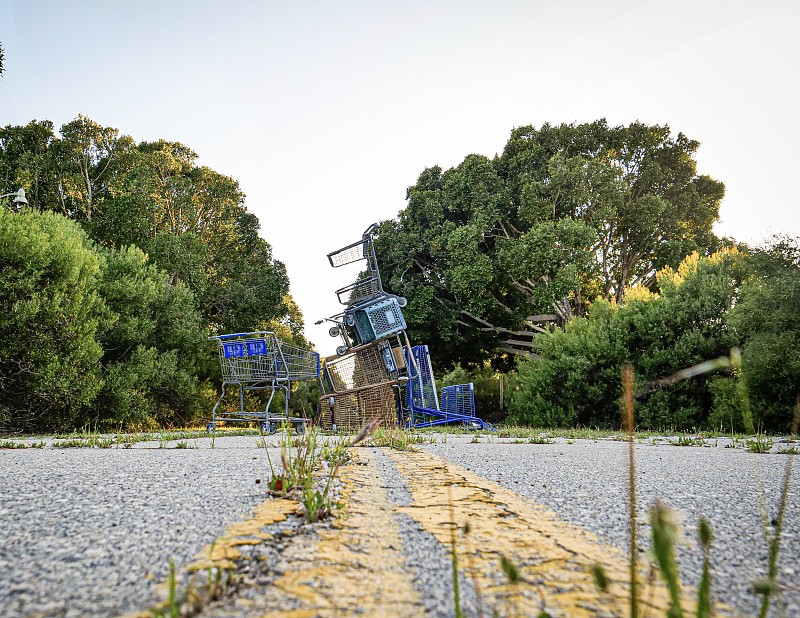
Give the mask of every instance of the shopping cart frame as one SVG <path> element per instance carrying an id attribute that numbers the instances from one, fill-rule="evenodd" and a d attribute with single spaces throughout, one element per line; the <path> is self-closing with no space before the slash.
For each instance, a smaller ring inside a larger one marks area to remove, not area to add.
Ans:
<path id="1" fill-rule="evenodd" d="M 307 417 L 289 417 L 289 401 L 291 393 L 291 383 L 295 381 L 316 379 L 320 382 L 320 357 L 318 353 L 283 342 L 271 331 L 254 331 L 213 336 L 208 339 L 217 342 L 222 374 L 221 394 L 212 410 L 212 417 L 206 428 L 209 433 L 215 431 L 217 422 L 257 422 L 262 432 L 271 434 L 276 432 L 280 425 L 293 425 L 298 433 L 302 433 L 310 421 Z M 246 391 L 259 391 L 270 390 L 269 398 L 263 411 L 246 411 L 244 397 Z M 238 389 L 239 401 L 239 411 L 217 416 L 217 410 L 232 385 Z M 272 414 L 270 410 L 275 394 L 281 390 L 285 396 L 283 415 Z"/>

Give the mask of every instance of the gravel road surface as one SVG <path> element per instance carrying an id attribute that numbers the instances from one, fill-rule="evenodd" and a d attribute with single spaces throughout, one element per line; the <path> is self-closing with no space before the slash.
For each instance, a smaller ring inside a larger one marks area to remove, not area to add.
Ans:
<path id="1" fill-rule="evenodd" d="M 0 615 L 12 617 L 49 616 L 114 616 L 146 609 L 163 598 L 157 588 L 165 581 L 171 556 L 179 567 L 191 561 L 201 548 L 220 536 L 229 524 L 248 518 L 255 507 L 266 499 L 264 485 L 254 481 L 269 477 L 266 455 L 254 437 L 217 438 L 214 450 L 207 439 L 188 440 L 188 449 L 160 448 L 158 443 L 140 443 L 129 449 L 33 449 L 0 451 L 0 526 Z M 701 556 L 694 539 L 696 521 L 701 514 L 710 520 L 714 533 L 714 589 L 746 615 L 755 614 L 756 600 L 748 589 L 750 581 L 764 572 L 767 560 L 760 511 L 774 519 L 787 455 L 754 455 L 741 449 L 682 447 L 661 444 L 636 446 L 639 507 L 643 512 L 656 496 L 683 514 L 686 540 L 678 555 L 685 583 L 697 583 Z M 424 448 L 551 509 L 564 520 L 585 527 L 612 544 L 625 549 L 627 540 L 626 491 L 627 443 L 584 440 L 551 444 L 470 443 L 470 436 L 449 436 L 444 441 Z M 783 595 L 787 616 L 800 616 L 800 499 L 800 481 L 793 475 L 781 549 L 781 577 L 795 588 Z M 377 455 L 385 484 L 394 502 L 403 505 L 408 499 L 385 460 Z M 449 589 L 425 589 L 426 607 L 431 615 L 446 615 L 449 599 L 433 600 L 430 595 L 449 596 Z M 407 517 L 397 515 L 404 537 L 403 546 L 435 547 L 429 535 L 419 535 L 420 543 L 406 542 L 418 531 Z M 446 553 L 422 552 L 438 569 L 446 568 Z M 423 557 L 409 558 L 407 564 L 420 564 Z M 418 581 L 421 574 L 410 569 L 409 577 Z M 641 536 L 648 535 L 643 514 Z"/>
<path id="2" fill-rule="evenodd" d="M 703 553 L 698 547 L 696 528 L 699 517 L 704 515 L 711 524 L 715 539 L 712 546 L 713 584 L 716 597 L 731 604 L 748 616 L 757 615 L 757 600 L 750 588 L 750 582 L 766 574 L 767 553 L 762 522 L 762 512 L 770 522 L 777 516 L 780 494 L 788 459 L 787 455 L 751 453 L 741 448 L 723 448 L 729 441 L 720 441 L 716 447 L 676 446 L 666 443 L 636 445 L 639 536 L 643 547 L 648 547 L 649 529 L 646 510 L 657 497 L 680 513 L 685 535 L 678 555 L 683 583 L 698 585 Z M 463 436 L 449 436 L 446 443 L 426 446 L 428 450 L 502 485 L 552 510 L 563 519 L 592 531 L 608 542 L 628 551 L 627 494 L 628 444 L 624 442 L 580 440 L 570 444 L 561 438 L 552 444 L 520 444 L 492 442 L 465 444 L 470 439 Z M 779 564 L 781 579 L 795 588 L 783 596 L 785 616 L 800 616 L 800 471 L 795 464 L 784 522 Z"/>
<path id="3" fill-rule="evenodd" d="M 140 443 L 129 449 L 88 449 L 84 448 L 0 450 L 0 582 L 0 616 L 114 616 L 148 607 L 161 599 L 156 589 L 168 575 L 170 556 L 177 565 L 185 564 L 204 546 L 212 542 L 230 524 L 251 514 L 253 508 L 266 499 L 265 486 L 254 481 L 269 476 L 265 451 L 256 447 L 256 437 L 218 438 L 212 451 L 209 439 L 185 440 L 193 449 L 159 448 L 158 443 Z M 280 461 L 277 449 L 272 461 Z"/>

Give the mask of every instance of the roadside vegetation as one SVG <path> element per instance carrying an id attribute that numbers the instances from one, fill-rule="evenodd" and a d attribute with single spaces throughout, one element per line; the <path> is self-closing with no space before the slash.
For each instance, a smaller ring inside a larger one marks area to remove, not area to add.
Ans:
<path id="1" fill-rule="evenodd" d="M 236 180 L 197 164 L 198 155 L 183 144 L 163 140 L 136 143 L 133 138 L 81 116 L 55 131 L 50 121 L 33 121 L 26 125 L 0 127 L 0 194 L 25 189 L 29 205 L 17 213 L 5 202 L 0 210 L 0 433 L 70 431 L 88 424 L 103 430 L 149 431 L 188 424 L 209 414 L 220 379 L 215 347 L 206 340 L 211 333 L 274 330 L 287 342 L 308 347 L 303 335 L 303 317 L 289 293 L 289 282 L 283 263 L 273 257 L 270 244 L 259 236 L 259 220 L 245 207 L 245 197 Z M 293 397 L 291 403 L 307 410 L 317 393 L 305 392 Z"/>

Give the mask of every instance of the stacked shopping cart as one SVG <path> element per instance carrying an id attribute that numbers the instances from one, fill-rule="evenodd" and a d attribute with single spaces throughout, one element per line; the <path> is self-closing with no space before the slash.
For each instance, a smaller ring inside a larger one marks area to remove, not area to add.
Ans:
<path id="1" fill-rule="evenodd" d="M 341 312 L 326 319 L 333 324 L 329 331 L 330 336 L 342 338 L 336 355 L 322 360 L 322 375 L 325 394 L 319 401 L 320 424 L 326 429 L 352 431 L 377 418 L 387 426 L 421 427 L 449 423 L 461 423 L 482 428 L 485 424 L 475 416 L 473 385 L 459 385 L 458 389 L 448 388 L 442 395 L 448 409 L 441 411 L 427 347 L 411 348 L 406 332 L 406 323 L 402 310 L 406 305 L 406 299 L 386 292 L 383 288 L 372 238 L 376 226 L 372 225 L 362 235 L 360 240 L 328 254 L 329 264 L 335 268 L 363 261 L 364 267 L 354 282 L 336 290 L 337 299 L 344 308 Z"/>

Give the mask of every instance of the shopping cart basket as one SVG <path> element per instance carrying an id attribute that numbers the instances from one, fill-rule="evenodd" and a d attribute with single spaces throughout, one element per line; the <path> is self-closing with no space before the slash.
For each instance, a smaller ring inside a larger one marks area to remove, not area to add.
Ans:
<path id="1" fill-rule="evenodd" d="M 339 302 L 344 305 L 353 306 L 370 300 L 384 294 L 373 243 L 372 234 L 377 224 L 373 224 L 366 229 L 360 240 L 328 254 L 328 259 L 331 265 L 336 268 L 357 262 L 362 260 L 366 261 L 366 268 L 354 282 L 336 291 Z"/>
<path id="2" fill-rule="evenodd" d="M 360 272 L 355 282 L 336 290 L 338 301 L 347 308 L 341 313 L 327 319 L 338 326 L 330 330 L 332 337 L 341 335 L 345 345 L 339 349 L 344 353 L 352 346 L 360 346 L 405 330 L 406 324 L 401 308 L 406 306 L 406 299 L 384 291 L 382 284 L 372 237 L 376 224 L 372 224 L 362 235 L 362 239 L 327 255 L 330 263 L 335 268 L 362 261 L 366 262 L 365 269 Z"/>
<path id="3" fill-rule="evenodd" d="M 258 422 L 263 432 L 274 433 L 280 423 L 295 423 L 298 432 L 302 432 L 308 419 L 290 417 L 288 407 L 292 381 L 320 379 L 320 358 L 318 353 L 285 343 L 269 331 L 252 332 L 220 335 L 208 338 L 217 342 L 222 376 L 222 392 L 212 411 L 212 418 L 206 427 L 209 432 L 215 431 L 217 421 L 236 422 Z M 245 411 L 244 395 L 246 391 L 263 391 L 270 391 L 269 398 L 263 411 Z M 217 412 L 229 386 L 237 386 L 239 396 L 239 411 L 218 416 Z M 271 415 L 270 407 L 277 391 L 282 391 L 286 397 L 283 415 Z"/>
<path id="4" fill-rule="evenodd" d="M 404 427 L 413 428 L 429 427 L 447 424 L 458 423 L 468 428 L 493 430 L 492 426 L 475 415 L 474 388 L 471 383 L 442 388 L 441 406 L 436 387 L 427 344 L 411 348 L 406 358 L 409 369 L 409 374 L 402 411 Z"/>

